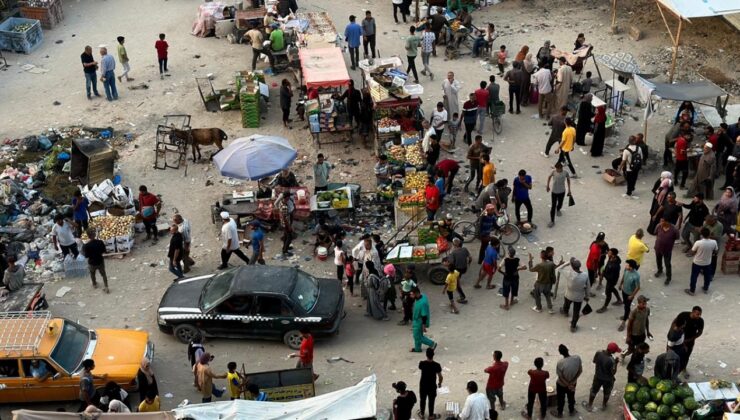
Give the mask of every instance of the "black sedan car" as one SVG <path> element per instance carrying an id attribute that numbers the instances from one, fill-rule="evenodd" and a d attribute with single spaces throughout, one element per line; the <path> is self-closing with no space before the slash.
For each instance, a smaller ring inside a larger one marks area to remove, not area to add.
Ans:
<path id="1" fill-rule="evenodd" d="M 187 343 L 197 334 L 206 337 L 281 339 L 293 349 L 299 348 L 301 340 L 299 329 L 305 326 L 316 336 L 329 335 L 338 331 L 344 312 L 344 297 L 340 283 L 334 279 L 319 279 L 293 267 L 263 266 L 241 266 L 210 275 L 184 279 L 174 282 L 162 297 L 158 310 L 158 323 L 160 331 L 175 335 L 182 343 Z"/>

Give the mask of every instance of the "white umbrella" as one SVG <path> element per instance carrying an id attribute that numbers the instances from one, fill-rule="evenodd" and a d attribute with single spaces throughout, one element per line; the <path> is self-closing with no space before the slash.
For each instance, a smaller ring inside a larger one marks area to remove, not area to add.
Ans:
<path id="1" fill-rule="evenodd" d="M 237 139 L 228 146 L 214 155 L 213 161 L 223 176 L 249 180 L 258 180 L 273 175 L 286 168 L 297 158 L 297 151 L 292 147 L 287 139 L 275 136 L 254 135 L 249 137 Z"/>

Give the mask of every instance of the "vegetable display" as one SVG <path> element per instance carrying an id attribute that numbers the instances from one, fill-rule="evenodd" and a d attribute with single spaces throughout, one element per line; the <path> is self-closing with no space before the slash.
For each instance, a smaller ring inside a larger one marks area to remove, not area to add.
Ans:
<path id="1" fill-rule="evenodd" d="M 97 239 L 104 240 L 128 235 L 131 233 L 134 221 L 134 216 L 102 216 L 90 219 L 89 229 L 94 229 L 97 233 Z M 82 238 L 83 242 L 88 240 L 87 234 L 83 232 Z"/>
<path id="2" fill-rule="evenodd" d="M 641 420 L 654 420 L 667 419 L 688 420 L 694 410 L 698 409 L 699 405 L 693 398 L 694 393 L 688 385 L 680 385 L 676 386 L 669 380 L 662 380 L 655 376 L 648 379 L 646 386 L 641 386 L 635 383 L 629 383 L 625 386 L 624 400 L 635 418 Z"/>
<path id="3" fill-rule="evenodd" d="M 416 172 L 414 173 L 410 173 L 406 175 L 404 187 L 408 190 L 422 190 L 426 187 L 428 176 L 425 172 Z"/>

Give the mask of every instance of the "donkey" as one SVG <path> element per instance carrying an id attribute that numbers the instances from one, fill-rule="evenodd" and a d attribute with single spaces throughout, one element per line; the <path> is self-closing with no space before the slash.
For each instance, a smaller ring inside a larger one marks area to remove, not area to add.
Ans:
<path id="1" fill-rule="evenodd" d="M 210 145 L 214 144 L 218 147 L 219 151 L 223 149 L 223 141 L 226 141 L 228 138 L 227 134 L 222 130 L 218 128 L 207 128 L 191 129 L 190 131 L 180 130 L 172 127 L 171 138 L 177 138 L 184 141 L 192 146 L 193 161 L 196 162 L 196 151 L 197 153 L 197 160 L 201 160 L 200 146 Z M 212 160 L 213 153 L 210 158 Z"/>

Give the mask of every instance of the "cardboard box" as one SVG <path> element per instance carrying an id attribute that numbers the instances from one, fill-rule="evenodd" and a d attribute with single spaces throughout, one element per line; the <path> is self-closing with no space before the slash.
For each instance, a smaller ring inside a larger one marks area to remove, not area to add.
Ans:
<path id="1" fill-rule="evenodd" d="M 612 169 L 608 169 L 603 172 L 602 177 L 605 181 L 611 184 L 616 185 L 620 185 L 626 182 L 626 180 L 622 174 Z"/>

